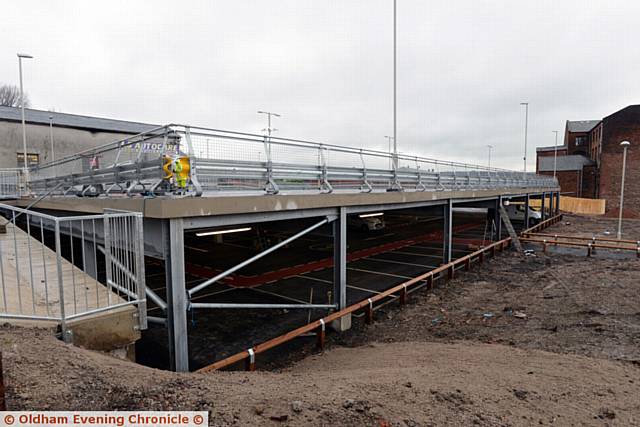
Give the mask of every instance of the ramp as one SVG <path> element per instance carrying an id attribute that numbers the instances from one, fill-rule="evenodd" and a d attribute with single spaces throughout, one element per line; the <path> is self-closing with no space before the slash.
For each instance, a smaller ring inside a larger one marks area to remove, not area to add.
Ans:
<path id="1" fill-rule="evenodd" d="M 124 213 L 71 217 L 56 217 L 0 204 L 0 209 L 9 219 L 1 218 L 0 237 L 0 317 L 13 323 L 40 326 L 61 325 L 64 340 L 94 348 L 105 349 L 127 346 L 139 338 L 139 330 L 146 328 L 146 302 L 144 292 L 144 268 L 140 245 L 141 221 L 137 221 L 139 214 Z M 104 239 L 104 235 L 117 237 Z"/>

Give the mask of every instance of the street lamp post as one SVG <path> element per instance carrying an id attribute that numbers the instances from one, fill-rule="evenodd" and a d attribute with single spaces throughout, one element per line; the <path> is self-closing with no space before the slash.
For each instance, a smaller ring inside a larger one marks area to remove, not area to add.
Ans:
<path id="1" fill-rule="evenodd" d="M 521 102 L 520 105 L 524 105 L 525 107 L 525 119 L 524 140 L 524 158 L 523 156 L 524 164 L 524 171 L 525 177 L 526 179 L 527 163 L 527 149 L 528 127 L 528 115 L 529 103 L 527 102 Z"/>
<path id="2" fill-rule="evenodd" d="M 34 57 L 27 54 L 19 53 L 17 54 L 19 65 L 20 96 L 21 112 L 22 129 L 23 143 L 23 167 L 25 180 L 25 184 L 28 180 L 28 158 L 27 154 L 26 133 L 25 115 L 24 96 L 23 84 L 22 63 L 22 59 L 31 59 Z"/>
<path id="3" fill-rule="evenodd" d="M 263 131 L 267 130 L 266 131 L 269 137 L 271 137 L 272 130 L 273 131 L 277 131 L 277 129 L 271 127 L 271 120 L 272 116 L 277 117 L 281 117 L 281 115 L 277 113 L 264 111 L 259 111 L 256 113 L 260 114 L 264 114 L 267 115 L 268 119 L 267 123 L 268 125 L 266 129 L 263 129 Z"/>
<path id="4" fill-rule="evenodd" d="M 553 177 L 556 178 L 557 162 L 557 150 L 558 136 L 558 132 L 560 131 L 554 130 L 553 133 L 555 133 L 555 137 L 554 154 L 554 162 Z"/>
<path id="5" fill-rule="evenodd" d="M 492 145 L 487 145 L 488 149 L 488 168 L 491 168 L 491 151 L 493 147 Z"/>
<path id="6" fill-rule="evenodd" d="M 390 155 L 391 156 L 389 160 L 389 169 L 391 169 L 391 158 L 393 157 L 391 145 L 394 140 L 394 137 L 392 136 L 385 136 L 387 135 L 383 136 L 388 140 L 388 152 Z"/>
<path id="7" fill-rule="evenodd" d="M 397 170 L 398 164 L 397 137 L 397 0 L 393 0 L 393 162 L 394 170 Z"/>
<path id="8" fill-rule="evenodd" d="M 618 226 L 617 237 L 619 241 L 622 237 L 622 220 L 623 214 L 624 192 L 625 182 L 626 166 L 627 150 L 631 143 L 627 141 L 623 141 L 620 144 L 623 148 L 622 177 L 621 184 L 620 196 L 619 213 Z"/>

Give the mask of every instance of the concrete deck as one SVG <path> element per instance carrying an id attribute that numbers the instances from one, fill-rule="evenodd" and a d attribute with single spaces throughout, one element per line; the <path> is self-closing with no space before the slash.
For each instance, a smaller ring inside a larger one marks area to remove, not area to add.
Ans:
<path id="1" fill-rule="evenodd" d="M 85 197 L 54 197 L 41 200 L 35 207 L 42 209 L 89 213 L 102 213 L 104 209 L 116 209 L 143 213 L 146 218 L 166 219 L 268 212 L 290 211 L 325 208 L 357 206 L 399 205 L 426 202 L 434 202 L 450 199 L 462 201 L 474 199 L 494 198 L 498 196 L 515 196 L 558 191 L 558 188 L 523 188 L 519 189 L 503 189 L 481 190 L 380 192 L 366 193 L 344 193 L 336 192 L 328 194 L 308 193 L 283 193 L 276 195 L 231 193 L 233 194 L 207 193 L 202 197 L 158 197 L 154 198 L 128 197 L 93 198 Z M 33 202 L 33 198 L 24 198 L 12 203 L 18 206 L 25 207 Z"/>

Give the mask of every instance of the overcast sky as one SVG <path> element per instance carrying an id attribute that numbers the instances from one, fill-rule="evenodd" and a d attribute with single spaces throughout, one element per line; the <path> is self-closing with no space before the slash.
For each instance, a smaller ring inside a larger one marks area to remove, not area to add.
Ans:
<path id="1" fill-rule="evenodd" d="M 259 109 L 275 111 L 284 116 L 277 120 L 278 135 L 362 147 L 386 149 L 385 135 L 392 134 L 392 0 L 273 0 L 145 1 L 19 1 L 4 1 L 0 31 L 0 83 L 18 84 L 17 52 L 26 52 L 36 57 L 25 64 L 25 86 L 34 108 L 163 124 L 173 122 L 260 133 L 265 119 L 255 113 Z M 398 144 L 401 152 L 487 164 L 487 144 L 494 145 L 492 165 L 522 169 L 524 112 L 519 102 L 530 102 L 528 168 L 535 168 L 535 146 L 553 145 L 553 130 L 564 130 L 564 120 L 598 119 L 640 99 L 639 1 L 398 0 Z"/>

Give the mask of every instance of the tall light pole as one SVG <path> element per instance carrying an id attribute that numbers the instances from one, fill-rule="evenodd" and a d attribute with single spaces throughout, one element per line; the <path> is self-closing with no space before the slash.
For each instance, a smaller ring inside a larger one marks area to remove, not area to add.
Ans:
<path id="1" fill-rule="evenodd" d="M 553 133 L 555 133 L 555 137 L 554 154 L 554 160 L 553 177 L 556 178 L 557 162 L 557 152 L 558 136 L 558 132 L 560 131 L 554 130 Z"/>
<path id="2" fill-rule="evenodd" d="M 622 141 L 620 144 L 623 148 L 622 178 L 621 183 L 620 197 L 619 212 L 618 229 L 617 234 L 618 241 L 622 238 L 622 224 L 623 210 L 624 194 L 625 180 L 626 166 L 627 150 L 631 143 L 627 141 Z"/>
<path id="3" fill-rule="evenodd" d="M 523 170 L 526 176 L 527 166 L 527 149 L 528 127 L 528 115 L 529 103 L 527 102 L 521 102 L 520 105 L 524 105 L 525 107 L 525 119 L 524 140 L 524 158 L 523 156 L 524 164 L 524 168 Z"/>
<path id="4" fill-rule="evenodd" d="M 391 156 L 392 156 L 392 152 L 391 148 L 392 140 L 394 140 L 394 137 L 392 136 L 386 136 L 385 134 L 384 139 L 385 137 L 388 141 L 388 151 Z M 390 157 L 389 167 L 391 170 L 391 159 Z"/>
<path id="5" fill-rule="evenodd" d="M 394 169 L 397 169 L 398 165 L 397 136 L 397 0 L 393 0 L 393 161 Z"/>
<path id="6" fill-rule="evenodd" d="M 25 114 L 24 97 L 23 84 L 22 63 L 22 59 L 32 59 L 33 56 L 26 54 L 21 53 L 17 53 L 19 65 L 20 94 L 21 111 L 22 121 L 23 147 L 23 166 L 25 179 L 25 183 L 27 182 L 28 174 L 28 158 L 27 154 L 26 133 Z"/>
<path id="7" fill-rule="evenodd" d="M 264 114 L 267 115 L 268 119 L 267 123 L 268 125 L 266 129 L 263 129 L 263 131 L 267 130 L 266 131 L 269 137 L 271 137 L 272 130 L 273 131 L 277 131 L 277 129 L 271 127 L 271 120 L 272 116 L 277 117 L 281 117 L 281 115 L 277 113 L 264 111 L 259 111 L 256 113 L 260 114 Z"/>
<path id="8" fill-rule="evenodd" d="M 491 168 L 491 151 L 493 147 L 492 145 L 487 145 L 488 149 L 488 168 Z"/>

